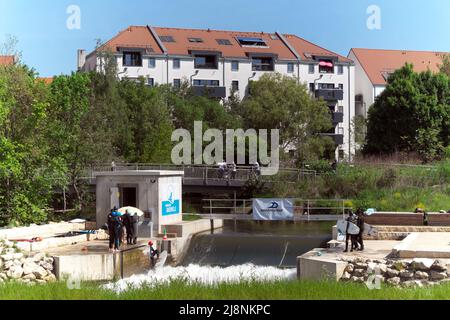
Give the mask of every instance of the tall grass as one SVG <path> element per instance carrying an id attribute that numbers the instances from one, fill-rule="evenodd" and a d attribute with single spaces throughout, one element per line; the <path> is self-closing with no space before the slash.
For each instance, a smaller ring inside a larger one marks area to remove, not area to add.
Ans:
<path id="1" fill-rule="evenodd" d="M 7 300 L 356 300 L 360 299 L 369 300 L 398 300 L 450 299 L 450 284 L 428 288 L 408 289 L 399 289 L 391 287 L 383 286 L 381 290 L 369 290 L 365 285 L 349 283 L 301 281 L 303 282 L 293 281 L 289 282 L 257 283 L 223 284 L 213 287 L 209 287 L 198 285 L 190 285 L 180 282 L 175 282 L 168 285 L 163 285 L 152 289 L 144 287 L 139 289 L 130 290 L 120 294 L 101 289 L 98 285 L 90 284 L 83 284 L 79 290 L 68 290 L 66 283 L 57 283 L 39 286 L 30 286 L 14 283 L 0 285 L 0 299 Z"/>

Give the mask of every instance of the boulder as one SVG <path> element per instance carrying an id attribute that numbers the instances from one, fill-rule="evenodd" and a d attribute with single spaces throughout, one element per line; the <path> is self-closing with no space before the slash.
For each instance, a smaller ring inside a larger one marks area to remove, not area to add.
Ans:
<path id="1" fill-rule="evenodd" d="M 9 270 L 8 270 L 6 274 L 7 274 L 8 278 L 13 279 L 19 279 L 21 278 L 23 274 L 23 270 L 22 267 L 13 265 Z"/>
<path id="2" fill-rule="evenodd" d="M 7 277 L 6 272 L 2 272 L 1 274 L 0 272 L 0 279 L 7 280 L 8 279 L 8 275 Z"/>
<path id="3" fill-rule="evenodd" d="M 418 271 L 429 271 L 434 262 L 432 259 L 417 259 L 417 258 L 412 261 L 410 266 L 413 270 Z"/>
<path id="4" fill-rule="evenodd" d="M 45 259 L 45 254 L 43 253 L 38 253 L 33 256 L 35 257 L 33 257 L 35 262 L 38 262 L 44 259 Z"/>
<path id="5" fill-rule="evenodd" d="M 394 278 L 399 276 L 399 271 L 395 270 L 396 269 L 387 268 L 386 273 L 387 278 Z"/>
<path id="6" fill-rule="evenodd" d="M 405 281 L 409 280 L 414 278 L 414 273 L 407 270 L 402 270 L 404 271 L 400 271 L 399 274 L 400 278 Z"/>
<path id="7" fill-rule="evenodd" d="M 429 278 L 429 274 L 427 272 L 421 271 L 416 271 L 414 275 L 415 279 L 424 280 L 428 280 Z"/>
<path id="8" fill-rule="evenodd" d="M 351 279 L 352 282 L 360 283 L 364 283 L 364 279 L 363 277 L 359 277 L 353 276 Z"/>
<path id="9" fill-rule="evenodd" d="M 354 265 L 352 264 L 348 264 L 345 270 L 346 272 L 350 273 L 350 274 L 354 272 Z"/>
<path id="10" fill-rule="evenodd" d="M 22 279 L 27 280 L 33 281 L 36 280 L 36 276 L 32 273 L 28 274 L 27 274 L 22 277 Z"/>
<path id="11" fill-rule="evenodd" d="M 45 257 L 44 260 L 44 262 L 49 264 L 53 265 L 54 261 L 53 257 Z"/>
<path id="12" fill-rule="evenodd" d="M 14 265 L 14 264 L 13 260 L 10 260 L 6 261 L 4 265 L 4 269 L 8 269 Z"/>
<path id="13" fill-rule="evenodd" d="M 354 268 L 357 269 L 367 270 L 368 266 L 368 264 L 364 262 L 357 262 L 356 264 L 355 262 Z"/>
<path id="14" fill-rule="evenodd" d="M 398 271 L 401 271 L 407 268 L 407 264 L 406 263 L 401 261 L 398 261 L 393 263 L 392 268 Z"/>
<path id="15" fill-rule="evenodd" d="M 6 253 L 8 254 L 1 255 L 0 258 L 4 261 L 9 261 L 14 259 L 14 254 Z"/>
<path id="16" fill-rule="evenodd" d="M 439 281 L 443 280 L 447 278 L 447 274 L 448 273 L 444 272 L 431 271 L 430 278 L 430 280 L 435 281 Z"/>
<path id="17" fill-rule="evenodd" d="M 38 268 L 39 266 L 34 262 L 27 261 L 23 266 L 24 272 L 24 274 L 33 274 L 34 272 L 38 272 Z"/>
<path id="18" fill-rule="evenodd" d="M 19 252 L 20 253 L 15 253 L 14 255 L 14 259 L 19 260 L 23 258 L 24 256 L 24 254 Z"/>
<path id="19" fill-rule="evenodd" d="M 431 270 L 439 272 L 446 272 L 447 270 L 447 266 L 444 262 L 440 260 L 437 260 L 432 264 L 431 269 Z"/>
<path id="20" fill-rule="evenodd" d="M 33 273 L 36 277 L 38 279 L 43 279 L 46 275 L 47 277 L 47 271 L 43 268 L 40 266 L 36 266 L 35 271 L 34 269 Z"/>
<path id="21" fill-rule="evenodd" d="M 46 276 L 46 278 L 45 276 L 43 280 L 45 280 L 47 282 L 55 282 L 57 280 L 55 275 L 54 274 L 50 274 Z"/>
<path id="22" fill-rule="evenodd" d="M 387 280 L 387 284 L 395 286 L 398 286 L 400 284 L 401 280 L 399 277 L 394 277 L 392 278 L 391 278 Z"/>
<path id="23" fill-rule="evenodd" d="M 365 275 L 365 271 L 362 269 L 355 269 L 353 273 L 353 276 L 356 277 L 364 277 Z"/>

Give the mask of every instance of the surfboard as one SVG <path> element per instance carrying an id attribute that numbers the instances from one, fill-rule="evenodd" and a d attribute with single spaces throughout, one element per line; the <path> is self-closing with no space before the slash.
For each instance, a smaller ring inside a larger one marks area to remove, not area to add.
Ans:
<path id="1" fill-rule="evenodd" d="M 337 230 L 339 234 L 346 235 L 347 233 L 350 235 L 358 235 L 360 231 L 360 228 L 356 225 L 350 222 L 344 220 L 340 220 L 337 224 Z"/>
<path id="2" fill-rule="evenodd" d="M 167 251 L 163 251 L 160 255 L 158 260 L 155 265 L 155 269 L 157 269 L 161 268 L 165 265 L 168 255 Z"/>

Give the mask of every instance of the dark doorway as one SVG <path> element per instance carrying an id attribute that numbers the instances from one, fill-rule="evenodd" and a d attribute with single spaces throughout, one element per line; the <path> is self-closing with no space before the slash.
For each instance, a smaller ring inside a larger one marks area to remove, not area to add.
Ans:
<path id="1" fill-rule="evenodd" d="M 133 207 L 137 207 L 137 188 L 130 187 L 122 188 L 121 197 L 121 206 L 124 207 L 130 206 Z"/>

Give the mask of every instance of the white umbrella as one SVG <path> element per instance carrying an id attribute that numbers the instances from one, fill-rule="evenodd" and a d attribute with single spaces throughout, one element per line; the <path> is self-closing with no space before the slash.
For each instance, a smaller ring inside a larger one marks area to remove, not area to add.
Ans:
<path id="1" fill-rule="evenodd" d="M 127 210 L 129 214 L 132 215 L 136 214 L 136 215 L 140 217 L 144 215 L 144 212 L 141 210 L 137 208 L 133 207 L 124 207 L 120 209 L 117 211 L 123 214 L 125 214 Z"/>

